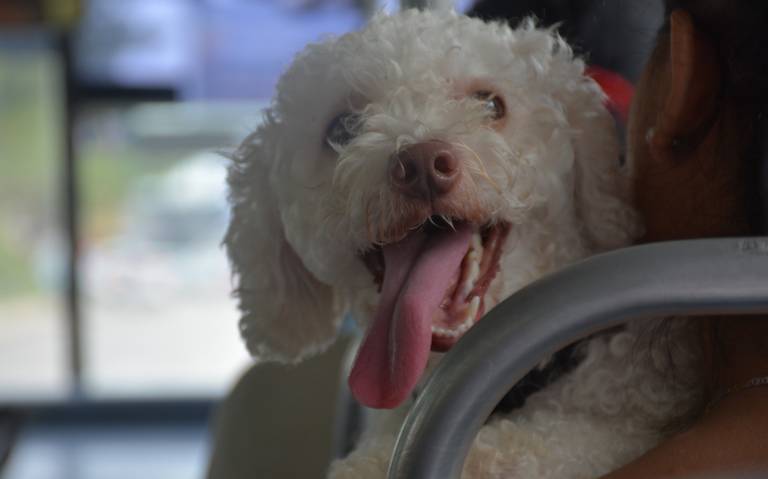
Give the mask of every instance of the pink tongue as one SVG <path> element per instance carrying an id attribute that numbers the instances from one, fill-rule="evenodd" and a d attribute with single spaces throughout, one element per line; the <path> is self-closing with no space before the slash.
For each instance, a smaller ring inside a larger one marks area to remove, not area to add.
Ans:
<path id="1" fill-rule="evenodd" d="M 467 224 L 459 226 L 455 231 L 446 230 L 428 235 L 420 231 L 412 233 L 399 242 L 384 246 L 385 275 L 378 307 L 374 319 L 358 352 L 349 379 L 349 384 L 353 394 L 361 404 L 375 408 L 393 408 L 399 405 L 410 393 L 422 374 L 427 361 L 431 345 L 431 320 L 452 282 L 468 249 L 473 229 Z"/>

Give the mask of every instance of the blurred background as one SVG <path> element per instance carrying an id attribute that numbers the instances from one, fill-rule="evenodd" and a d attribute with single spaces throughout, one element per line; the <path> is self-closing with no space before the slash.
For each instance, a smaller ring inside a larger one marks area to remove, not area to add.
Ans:
<path id="1" fill-rule="evenodd" d="M 222 152 L 232 148 L 257 126 L 277 78 L 296 51 L 311 41 L 359 27 L 372 8 L 386 8 L 362 1 L 284 0 L 0 0 L 0 468 L 3 479 L 54 478 L 198 478 L 204 475 L 208 458 L 210 413 L 250 362 L 239 338 L 227 262 L 219 245 L 228 220 Z"/>
<path id="2" fill-rule="evenodd" d="M 220 244 L 228 219 L 222 151 L 230 150 L 259 123 L 280 73 L 305 43 L 358 28 L 373 11 L 398 9 L 397 0 L 0 0 L 0 479 L 188 479 L 205 477 L 212 450 L 211 422 L 218 405 L 251 364 L 239 337 L 227 261 Z M 277 395 L 278 387 L 263 380 L 258 385 L 261 396 Z M 646 51 L 639 49 L 630 63 L 637 69 Z M 536 8 L 534 2 L 521 1 L 520 14 Z M 561 20 L 556 6 L 538 15 L 556 14 L 552 22 Z M 455 5 L 463 11 L 471 2 L 462 0 Z M 327 396 L 334 402 L 336 385 Z"/>

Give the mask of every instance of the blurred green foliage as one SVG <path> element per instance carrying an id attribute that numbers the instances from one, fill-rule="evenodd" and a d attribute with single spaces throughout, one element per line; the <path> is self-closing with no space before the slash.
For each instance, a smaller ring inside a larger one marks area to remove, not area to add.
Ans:
<path id="1" fill-rule="evenodd" d="M 62 189 L 64 124 L 62 70 L 55 52 L 41 48 L 8 49 L 0 47 L 0 298 L 40 292 L 41 272 L 49 276 L 41 279 L 48 287 L 62 283 L 55 276 L 63 270 L 64 262 L 61 252 L 52 250 L 63 243 L 63 193 Z M 214 150 L 216 145 L 231 146 L 234 130 L 241 126 L 232 118 L 244 118 L 248 112 L 259 112 L 259 106 L 250 105 L 126 104 L 81 105 L 78 109 L 75 136 L 77 190 L 80 208 L 80 235 L 84 251 L 104 239 L 120 234 L 130 195 L 136 195 L 141 179 L 162 174 L 197 152 Z"/>
<path id="2" fill-rule="evenodd" d="M 160 174 L 181 158 L 182 154 L 170 152 L 161 153 L 124 142 L 117 141 L 110 144 L 98 141 L 83 144 L 78 160 L 78 175 L 81 194 L 81 206 L 84 220 L 83 233 L 87 241 L 94 241 L 112 235 L 120 226 L 123 203 L 125 198 L 139 179 L 148 175 Z M 104 115 L 119 116 L 116 111 Z"/>
<path id="3" fill-rule="evenodd" d="M 61 231 L 62 201 L 61 179 L 64 124 L 61 69 L 54 52 L 41 49 L 0 50 L 0 298 L 30 293 L 36 290 L 35 261 L 41 249 L 54 247 Z M 78 130 L 78 157 L 76 167 L 80 197 L 82 234 L 86 245 L 114 233 L 120 224 L 122 201 L 140 177 L 165 171 L 191 150 L 145 148 L 126 139 L 125 110 L 130 107 L 111 106 L 86 112 L 85 120 Z"/>
<path id="4" fill-rule="evenodd" d="M 54 208 L 58 203 L 59 192 L 56 180 L 60 165 L 61 115 L 60 68 L 55 56 L 51 52 L 40 49 L 0 50 L 0 296 L 29 292 L 34 286 L 33 264 L 35 248 L 51 231 L 56 215 Z"/>

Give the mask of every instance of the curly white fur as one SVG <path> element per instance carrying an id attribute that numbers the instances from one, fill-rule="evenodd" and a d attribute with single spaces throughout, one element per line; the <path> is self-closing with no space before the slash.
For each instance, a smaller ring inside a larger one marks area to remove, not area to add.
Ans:
<path id="1" fill-rule="evenodd" d="M 637 218 L 628 204 L 627 174 L 620 168 L 617 137 L 600 88 L 584 74 L 584 64 L 557 34 L 527 22 L 517 29 L 449 13 L 407 11 L 393 16 L 377 15 L 364 30 L 307 46 L 280 80 L 277 95 L 262 124 L 233 155 L 229 176 L 233 217 L 225 242 L 234 269 L 242 314 L 241 331 L 252 354 L 259 359 L 295 362 L 323 349 L 334 338 L 341 316 L 348 311 L 365 327 L 377 303 L 377 289 L 358 255 L 375 245 L 399 239 L 412 225 L 407 200 L 393 192 L 387 181 L 387 164 L 392 155 L 407 145 L 434 139 L 449 142 L 463 152 L 464 179 L 453 204 L 452 215 L 484 223 L 507 222 L 513 226 L 504 246 L 500 272 L 484 298 L 487 308 L 533 280 L 590 254 L 630 243 L 638 234 Z M 625 334 L 591 342 L 587 361 L 565 380 L 539 394 L 513 419 L 499 419 L 485 427 L 467 464 L 467 477 L 586 477 L 615 466 L 647 447 L 657 436 L 644 414 L 665 416 L 679 405 L 667 391 L 645 393 L 639 383 L 651 374 L 642 367 L 626 369 Z M 392 438 L 383 431 L 397 426 L 399 413 L 392 413 L 347 460 L 332 467 L 332 477 L 380 478 L 387 464 Z M 355 137 L 345 146 L 328 147 L 324 140 L 328 124 L 341 112 L 356 112 Z M 503 124 L 490 126 L 481 105 L 472 92 L 490 89 L 504 98 L 508 114 Z M 589 437 L 574 447 L 571 436 Z M 616 442 L 616 434 L 639 439 Z M 617 403 L 617 397 L 627 398 L 628 406 Z M 572 474 L 556 475 L 567 468 Z"/>
<path id="2" fill-rule="evenodd" d="M 634 323 L 616 333 L 598 336 L 582 345 L 584 360 L 575 370 L 545 389 L 529 397 L 522 408 L 505 415 L 496 415 L 479 431 L 464 466 L 463 479 L 593 479 L 612 471 L 639 456 L 658 443 L 669 430 L 670 422 L 684 417 L 701 398 L 695 374 L 699 358 L 698 349 L 691 339 L 691 323 L 679 321 L 662 338 L 653 338 L 648 323 Z M 384 479 L 396 437 L 398 420 L 374 424 L 376 432 L 366 434 L 357 449 L 346 458 L 332 463 L 330 477 L 334 479 Z"/>

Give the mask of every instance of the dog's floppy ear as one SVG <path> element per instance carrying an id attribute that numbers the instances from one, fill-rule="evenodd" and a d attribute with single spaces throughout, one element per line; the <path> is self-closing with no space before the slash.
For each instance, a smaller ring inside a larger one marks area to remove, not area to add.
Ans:
<path id="1" fill-rule="evenodd" d="M 574 134 L 575 166 L 575 198 L 577 213 L 582 223 L 586 237 L 595 251 L 607 250 L 629 245 L 641 234 L 641 228 L 638 216 L 631 204 L 632 189 L 630 165 L 622 165 L 620 159 L 620 147 L 613 118 L 601 104 L 583 104 L 570 107 L 569 115 Z"/>
<path id="2" fill-rule="evenodd" d="M 240 330 L 250 352 L 256 359 L 295 363 L 310 355 L 321 351 L 334 339 L 340 317 L 335 310 L 332 289 L 319 281 L 307 270 L 296 252 L 286 239 L 276 197 L 270 178 L 279 150 L 264 139 L 273 137 L 266 134 L 267 126 L 263 126 L 244 141 L 240 148 L 231 156 L 228 178 L 232 216 L 224 241 L 230 260 L 235 280 L 234 294 L 238 298 L 241 313 Z"/>

